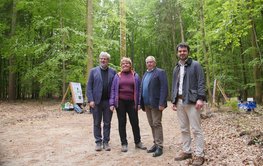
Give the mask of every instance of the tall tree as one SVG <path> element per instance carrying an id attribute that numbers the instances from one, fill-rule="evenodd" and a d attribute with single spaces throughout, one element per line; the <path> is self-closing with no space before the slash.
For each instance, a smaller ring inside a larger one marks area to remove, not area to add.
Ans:
<path id="1" fill-rule="evenodd" d="M 181 6 L 179 3 L 177 6 L 177 12 L 179 20 L 180 29 L 181 39 L 182 42 L 185 42 L 185 39 L 184 32 L 185 34 L 184 30 L 182 17 L 181 12 Z"/>
<path id="2" fill-rule="evenodd" d="M 208 53 L 207 49 L 208 47 L 206 43 L 206 37 L 205 28 L 205 24 L 204 7 L 204 0 L 200 0 L 200 29 L 202 37 L 201 39 L 201 43 L 203 54 L 205 61 L 206 77 L 206 82 L 208 94 L 208 98 L 210 103 L 212 103 L 212 94 L 210 88 L 210 76 L 209 78 L 210 73 L 210 69 L 209 69 L 210 67 Z"/>
<path id="3" fill-rule="evenodd" d="M 246 73 L 247 69 L 244 67 L 246 66 L 244 54 L 244 50 L 242 42 L 242 39 L 240 39 L 240 50 L 241 62 L 241 66 L 242 70 L 241 71 L 243 79 L 243 83 L 244 87 L 243 85 L 244 88 L 240 87 L 239 94 L 237 95 L 239 95 L 241 99 L 247 99 L 248 97 L 248 89 L 246 85 L 247 85 L 247 76 L 246 78 L 247 72 Z"/>
<path id="4" fill-rule="evenodd" d="M 66 90 L 66 67 L 65 60 L 66 59 L 62 58 L 62 77 L 63 75 L 62 82 L 62 94 L 65 94 Z M 62 0 L 60 0 L 59 3 L 59 9 L 60 25 L 60 29 L 63 29 L 64 27 L 64 20 L 62 14 L 62 10 L 63 4 Z M 65 37 L 66 37 L 64 32 L 63 30 L 61 37 L 61 44 L 62 48 L 61 51 L 63 55 L 65 52 Z"/>
<path id="5" fill-rule="evenodd" d="M 255 63 L 253 69 L 253 74 L 255 82 L 255 99 L 257 103 L 261 104 L 262 102 L 262 68 L 262 64 L 258 63 L 261 61 L 257 62 L 256 61 L 256 65 Z M 260 51 L 259 47 L 258 47 L 256 31 L 255 24 L 252 14 L 251 13 L 250 18 L 251 27 L 250 29 L 251 43 L 252 49 L 251 53 L 252 57 L 258 61 L 259 60 L 261 60 Z M 254 5 L 253 0 L 252 0 L 251 7 L 252 10 Z"/>
<path id="6" fill-rule="evenodd" d="M 15 56 L 13 53 L 9 58 L 9 80 L 8 95 L 8 99 L 11 101 L 16 99 L 16 73 L 14 69 L 15 67 Z M 11 19 L 12 19 L 11 25 L 10 38 L 12 38 L 14 36 L 16 28 L 17 11 L 16 4 L 16 0 L 13 0 L 12 15 Z"/>
<path id="7" fill-rule="evenodd" d="M 127 53 L 131 54 L 137 72 L 141 74 L 145 71 L 144 59 L 148 54 L 156 57 L 159 66 L 166 70 L 169 78 L 171 78 L 172 70 L 176 61 L 175 47 L 180 41 L 185 41 L 191 45 L 191 55 L 194 59 L 198 59 L 205 68 L 207 80 L 219 79 L 227 94 L 235 97 L 239 89 L 247 89 L 247 97 L 260 96 L 260 90 L 255 90 L 262 81 L 262 72 L 253 75 L 254 71 L 262 70 L 261 43 L 263 43 L 262 0 L 234 0 L 230 1 L 220 0 L 202 0 L 204 8 L 200 12 L 200 1 L 178 0 L 149 0 L 145 1 L 137 0 L 109 1 L 101 0 L 97 1 L 79 0 L 72 1 L 36 0 L 31 1 L 25 0 L 1 0 L 0 5 L 0 43 L 1 69 L 0 73 L 1 91 L 1 96 L 7 98 L 9 94 L 8 81 L 14 79 L 17 84 L 14 88 L 9 88 L 17 91 L 16 98 L 23 97 L 53 96 L 61 93 L 63 83 L 71 81 L 77 81 L 85 84 L 89 70 L 88 66 L 92 67 L 91 63 L 97 63 L 93 55 L 103 51 L 108 51 L 112 55 L 111 66 L 119 65 L 119 58 Z M 120 39 L 121 11 L 125 9 L 124 20 L 126 25 L 122 26 L 125 33 Z M 12 21 L 11 6 L 16 1 L 17 15 L 12 28 Z M 88 20 L 88 7 L 94 6 L 91 13 L 92 18 Z M 15 72 L 15 78 L 7 76 L 9 70 Z M 11 61 L 11 55 L 15 57 L 15 61 Z M 93 5 L 86 5 L 91 1 Z M 125 7 L 121 8 L 121 1 Z M 255 65 L 260 65 L 254 70 Z M 250 79 L 255 75 L 256 79 Z M 122 54 L 120 47 L 124 50 Z M 86 23 L 92 19 L 91 23 Z"/>
<path id="8" fill-rule="evenodd" d="M 89 76 L 89 72 L 90 70 L 93 66 L 93 0 L 87 0 L 87 6 L 86 8 L 87 12 L 86 19 L 87 35 L 87 40 L 86 38 L 87 44 L 87 68 L 86 72 L 87 80 Z"/>
<path id="9" fill-rule="evenodd" d="M 121 57 L 125 57 L 126 55 L 126 5 L 125 0 L 120 0 L 120 55 Z"/>

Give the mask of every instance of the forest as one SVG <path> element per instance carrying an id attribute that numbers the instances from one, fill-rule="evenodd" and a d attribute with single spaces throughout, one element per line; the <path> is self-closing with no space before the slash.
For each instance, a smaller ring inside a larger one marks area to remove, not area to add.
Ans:
<path id="1" fill-rule="evenodd" d="M 118 0 L 0 0 L 0 99 L 9 101 L 31 99 L 61 98 L 65 92 L 69 82 L 80 82 L 84 93 L 88 74 L 90 69 L 98 64 L 98 56 L 101 51 L 107 51 L 111 56 L 111 66 L 118 70 L 121 57 L 126 56 L 132 59 L 136 71 L 141 77 L 145 70 L 145 58 L 149 55 L 155 56 L 157 60 L 157 66 L 166 70 L 170 87 L 173 69 L 177 61 L 176 45 L 181 42 L 187 42 L 191 48 L 191 57 L 200 62 L 204 69 L 206 77 L 207 96 L 211 103 L 214 84 L 214 80 L 219 81 L 228 97 L 238 97 L 245 100 L 249 97 L 253 97 L 257 103 L 262 104 L 263 84 L 263 0 Z"/>

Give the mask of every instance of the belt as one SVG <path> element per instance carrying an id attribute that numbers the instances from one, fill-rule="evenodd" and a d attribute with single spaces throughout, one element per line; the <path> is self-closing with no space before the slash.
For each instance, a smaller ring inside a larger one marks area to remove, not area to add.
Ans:
<path id="1" fill-rule="evenodd" d="M 177 98 L 179 99 L 183 99 L 184 98 L 183 95 L 178 95 Z"/>

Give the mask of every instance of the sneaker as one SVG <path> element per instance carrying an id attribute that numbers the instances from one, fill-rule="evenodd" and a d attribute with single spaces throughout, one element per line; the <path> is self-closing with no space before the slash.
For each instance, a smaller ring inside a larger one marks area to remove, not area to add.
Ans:
<path id="1" fill-rule="evenodd" d="M 135 143 L 135 148 L 140 148 L 138 149 L 146 150 L 147 148 L 142 144 L 144 143 L 140 142 L 136 144 Z"/>
<path id="2" fill-rule="evenodd" d="M 97 151 L 101 151 L 102 150 L 102 146 L 101 143 L 96 143 L 95 150 Z"/>
<path id="3" fill-rule="evenodd" d="M 178 156 L 173 159 L 176 161 L 180 161 L 192 158 L 192 154 L 190 153 L 183 153 L 185 152 L 182 153 Z"/>
<path id="4" fill-rule="evenodd" d="M 192 165 L 195 166 L 199 166 L 203 165 L 204 161 L 205 161 L 204 157 L 196 156 L 195 156 L 192 162 Z"/>
<path id="5" fill-rule="evenodd" d="M 108 143 L 104 143 L 103 145 L 103 149 L 106 151 L 110 151 L 111 149 Z"/>
<path id="6" fill-rule="evenodd" d="M 126 145 L 122 145 L 121 152 L 127 152 L 128 150 L 128 146 Z"/>

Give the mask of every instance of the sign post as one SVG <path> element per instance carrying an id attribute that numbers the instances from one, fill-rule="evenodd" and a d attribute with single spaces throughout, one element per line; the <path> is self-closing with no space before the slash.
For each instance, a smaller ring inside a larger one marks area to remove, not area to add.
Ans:
<path id="1" fill-rule="evenodd" d="M 81 84 L 76 82 L 70 82 L 64 95 L 63 96 L 61 103 L 62 106 L 64 103 L 69 90 L 70 88 L 71 94 L 71 100 L 72 104 L 76 106 L 77 105 L 82 105 L 84 103 L 82 91 Z"/>
<path id="2" fill-rule="evenodd" d="M 69 86 L 70 86 L 72 97 L 73 104 L 83 104 L 83 96 L 82 92 L 81 85 L 80 83 L 72 82 L 70 82 Z"/>

